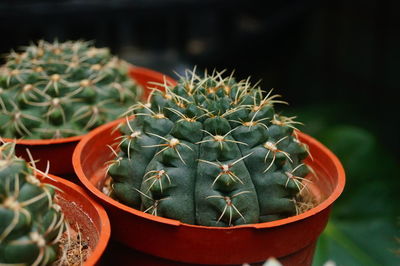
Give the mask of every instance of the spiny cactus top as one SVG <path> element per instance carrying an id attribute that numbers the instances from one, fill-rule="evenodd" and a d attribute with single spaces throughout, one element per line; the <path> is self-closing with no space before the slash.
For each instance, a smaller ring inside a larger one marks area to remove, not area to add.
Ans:
<path id="1" fill-rule="evenodd" d="M 298 195 L 306 185 L 304 180 L 310 169 L 302 162 L 308 155 L 308 148 L 298 140 L 294 128 L 295 122 L 290 118 L 277 115 L 274 111 L 273 104 L 282 103 L 269 93 L 264 97 L 261 88 L 251 85 L 248 80 L 236 82 L 232 76 L 223 78 L 221 73 L 216 72 L 200 77 L 192 72 L 187 72 L 185 77 L 173 88 L 165 86 L 165 92 L 154 91 L 150 102 L 146 104 L 139 104 L 133 107 L 134 118 L 120 128 L 123 135 L 119 139 L 120 152 L 108 165 L 108 172 L 112 179 L 113 195 L 124 203 L 148 213 L 179 220 L 186 223 L 210 226 L 229 226 L 275 220 L 296 214 Z"/>
<path id="2" fill-rule="evenodd" d="M 108 49 L 92 47 L 89 42 L 78 41 L 74 42 L 70 41 L 64 43 L 39 41 L 37 45 L 26 46 L 21 53 L 12 52 L 7 56 L 5 65 L 0 68 L 0 136 L 8 138 L 17 138 L 40 139 L 59 138 L 85 134 L 91 129 L 114 119 L 120 115 L 122 111 L 137 101 L 140 91 L 127 74 L 128 67 L 127 63 L 112 56 Z"/>
<path id="3" fill-rule="evenodd" d="M 15 157 L 14 152 L 14 148 L 15 144 L 10 143 L 0 144 L 0 264 L 37 265 L 45 265 L 54 261 L 57 257 L 58 248 L 57 245 L 59 239 L 66 229 L 66 224 L 59 205 L 54 202 L 54 188 L 50 185 L 41 183 L 36 176 L 32 166 L 20 158 Z"/>

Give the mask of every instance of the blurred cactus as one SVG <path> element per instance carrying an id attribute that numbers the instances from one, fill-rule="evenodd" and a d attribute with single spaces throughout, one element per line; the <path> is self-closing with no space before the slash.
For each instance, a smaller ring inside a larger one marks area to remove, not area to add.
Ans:
<path id="1" fill-rule="evenodd" d="M 215 72 L 200 77 L 189 70 L 174 88 L 164 84 L 165 92 L 154 90 L 150 102 L 133 106 L 126 114 L 134 113 L 134 118 L 121 127 L 122 135 L 119 140 L 120 153 L 113 150 L 116 158 L 108 163 L 108 173 L 112 179 L 112 194 L 123 203 L 151 214 L 179 220 L 186 223 L 210 226 L 228 226 L 276 220 L 300 213 L 303 203 L 298 196 L 306 187 L 309 180 L 305 178 L 311 169 L 302 162 L 309 154 L 307 146 L 299 141 L 294 130 L 297 123 L 291 118 L 278 115 L 274 111 L 274 104 L 283 102 L 277 99 L 280 95 L 272 95 L 270 91 L 265 97 L 258 85 L 251 85 L 248 80 L 236 82 L 233 76 L 222 77 L 223 73 Z"/>
<path id="2" fill-rule="evenodd" d="M 8 138 L 20 138 L 37 139 L 60 138 L 81 135 L 102 124 L 118 117 L 124 109 L 136 102 L 140 95 L 140 90 L 127 75 L 129 64 L 111 55 L 108 49 L 92 47 L 89 42 L 77 41 L 69 41 L 64 43 L 39 41 L 37 45 L 31 45 L 23 48 L 21 54 L 13 51 L 6 57 L 6 62 L 0 69 L 0 136 Z"/>

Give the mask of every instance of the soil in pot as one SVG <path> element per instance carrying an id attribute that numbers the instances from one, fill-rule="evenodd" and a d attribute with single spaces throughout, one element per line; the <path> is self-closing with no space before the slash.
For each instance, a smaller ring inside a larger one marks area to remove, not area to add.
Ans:
<path id="1" fill-rule="evenodd" d="M 90 239 L 89 237 L 84 238 L 81 232 L 78 223 L 74 226 L 78 229 L 76 230 L 71 227 L 70 228 L 69 232 L 65 232 L 60 239 L 59 248 L 61 251 L 59 254 L 58 259 L 52 264 L 55 266 L 78 266 L 83 265 L 87 258 L 91 254 L 92 250 L 89 245 Z"/>
<path id="2" fill-rule="evenodd" d="M 93 228 L 95 227 L 93 223 L 90 218 L 83 215 L 81 210 L 79 210 L 74 212 L 74 214 L 68 212 L 67 216 L 72 215 L 80 217 L 80 223 L 71 223 L 67 217 L 67 221 L 69 224 L 68 229 L 64 232 L 60 239 L 59 244 L 59 248 L 58 259 L 51 265 L 56 266 L 77 266 L 84 265 L 85 262 L 98 242 L 99 236 L 97 233 L 95 234 Z M 68 208 L 72 208 L 76 210 L 77 206 L 73 203 L 67 201 L 59 197 L 56 197 L 56 202 L 64 209 Z"/>

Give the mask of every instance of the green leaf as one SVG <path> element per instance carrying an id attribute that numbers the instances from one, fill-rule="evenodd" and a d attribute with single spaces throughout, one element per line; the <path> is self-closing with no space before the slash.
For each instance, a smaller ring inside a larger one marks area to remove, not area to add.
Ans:
<path id="1" fill-rule="evenodd" d="M 400 199 L 398 191 L 400 187 L 399 168 L 393 156 L 381 148 L 378 141 L 374 136 L 364 129 L 352 126 L 334 126 L 318 132 L 316 137 L 331 149 L 340 159 L 345 169 L 347 177 L 345 191 L 334 206 L 330 221 L 326 229 L 320 237 L 314 260 L 314 266 L 322 265 L 329 260 L 333 260 L 338 265 L 400 265 L 400 259 L 395 253 L 395 249 L 399 249 L 396 240 L 400 228 L 396 224 L 396 220 L 400 215 L 399 203 Z"/>

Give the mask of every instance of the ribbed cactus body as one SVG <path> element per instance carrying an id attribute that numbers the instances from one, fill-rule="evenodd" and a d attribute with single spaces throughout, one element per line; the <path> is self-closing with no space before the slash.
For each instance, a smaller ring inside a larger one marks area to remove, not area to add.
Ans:
<path id="1" fill-rule="evenodd" d="M 59 138 L 85 134 L 90 130 L 108 121 L 112 121 L 120 115 L 122 111 L 137 101 L 140 90 L 127 75 L 128 67 L 127 63 L 111 55 L 108 49 L 92 47 L 90 43 L 81 41 L 60 43 L 56 42 L 52 43 L 41 41 L 36 45 L 25 47 L 21 53 L 12 52 L 7 57 L 6 63 L 0 69 L 0 136 L 10 138 L 21 138 L 38 139 Z"/>
<path id="2" fill-rule="evenodd" d="M 310 169 L 302 162 L 308 155 L 307 146 L 299 142 L 294 131 L 295 123 L 292 119 L 275 114 L 273 104 L 281 102 L 269 94 L 265 96 L 260 88 L 253 86 L 247 81 L 235 82 L 232 76 L 223 78 L 221 73 L 200 77 L 193 73 L 189 73 L 173 88 L 166 86 L 165 92 L 155 91 L 149 103 L 133 106 L 134 118 L 121 128 L 122 135 L 119 139 L 119 155 L 109 163 L 108 172 L 112 179 L 113 195 L 122 202 L 140 210 L 156 215 L 179 220 L 186 223 L 210 226 L 229 226 L 275 220 L 296 214 L 296 197 L 305 186 L 304 179 Z"/>
<path id="3" fill-rule="evenodd" d="M 57 258 L 58 248 L 56 243 L 65 230 L 65 226 L 64 217 L 59 206 L 54 203 L 54 188 L 49 185 L 41 183 L 36 177 L 32 169 L 25 161 L 14 156 L 14 144 L 9 143 L 0 145 L 0 264 L 37 265 L 44 265 L 49 264 Z"/>

